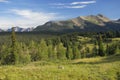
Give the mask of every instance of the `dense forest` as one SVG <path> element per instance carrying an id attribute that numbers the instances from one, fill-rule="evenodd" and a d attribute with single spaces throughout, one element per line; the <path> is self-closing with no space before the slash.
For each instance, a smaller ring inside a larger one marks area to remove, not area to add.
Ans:
<path id="1" fill-rule="evenodd" d="M 12 32 L 6 33 L 0 33 L 0 63 L 1 65 L 12 64 L 23 64 L 36 61 L 47 60 L 69 60 L 87 58 L 101 56 L 107 56 L 115 54 L 118 54 L 120 51 L 120 40 L 117 40 L 117 36 L 119 39 L 120 35 L 120 32 L 118 31 L 99 32 L 79 32 L 66 34 L 50 33 L 52 34 L 33 32 L 19 33 L 15 33 L 14 28 L 12 28 Z"/>

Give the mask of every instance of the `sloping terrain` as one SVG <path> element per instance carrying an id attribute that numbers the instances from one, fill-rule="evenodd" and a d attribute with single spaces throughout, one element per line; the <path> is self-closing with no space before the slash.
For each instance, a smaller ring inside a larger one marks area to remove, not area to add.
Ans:
<path id="1" fill-rule="evenodd" d="M 115 21 L 113 21 L 104 16 L 100 14 L 96 15 L 82 16 L 75 18 L 63 21 L 50 21 L 44 24 L 45 25 L 36 26 L 38 27 L 33 30 L 36 31 L 41 31 L 46 32 L 44 31 L 53 32 L 67 32 L 65 33 L 69 32 L 73 32 L 86 31 L 97 32 L 109 30 L 120 30 L 120 24 L 119 20 Z"/>
<path id="2" fill-rule="evenodd" d="M 27 65 L 23 65 L 9 66 L 0 66 L 0 80 L 120 80 L 120 67 L 119 69 L 120 63 L 120 54 L 117 54 L 112 56 L 106 57 L 88 58 L 84 59 L 80 59 L 72 61 L 43 61 L 31 63 Z"/>

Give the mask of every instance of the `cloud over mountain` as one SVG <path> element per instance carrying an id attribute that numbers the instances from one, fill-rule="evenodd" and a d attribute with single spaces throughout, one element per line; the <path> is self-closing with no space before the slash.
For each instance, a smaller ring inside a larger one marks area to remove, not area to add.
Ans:
<path id="1" fill-rule="evenodd" d="M 11 13 L 13 16 L 14 14 L 17 18 L 16 19 L 12 19 L 12 20 L 8 18 L 1 19 L 0 21 L 0 23 L 1 21 L 0 26 L 4 27 L 5 26 L 7 28 L 11 26 L 21 26 L 25 28 L 26 27 L 33 27 L 39 25 L 41 25 L 48 21 L 52 20 L 56 20 L 54 19 L 58 18 L 56 19 L 60 18 L 56 16 L 60 16 L 60 15 L 56 13 L 52 13 L 42 12 L 29 10 L 25 9 L 27 10 L 23 9 L 22 10 L 20 9 L 12 9 L 8 12 Z"/>

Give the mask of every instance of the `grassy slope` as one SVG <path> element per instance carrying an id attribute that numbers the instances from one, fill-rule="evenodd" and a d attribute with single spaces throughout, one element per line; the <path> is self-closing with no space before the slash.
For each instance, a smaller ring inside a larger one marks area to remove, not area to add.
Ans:
<path id="1" fill-rule="evenodd" d="M 120 56 L 119 54 L 117 55 L 106 57 L 101 58 L 101 57 L 94 58 L 82 59 L 70 61 L 66 61 L 62 62 L 57 61 L 51 62 L 43 61 L 31 63 L 27 65 L 21 66 L 23 65 L 11 66 L 1 66 L 0 69 L 0 80 L 120 80 Z M 65 68 L 63 69 L 58 69 L 58 65 L 60 65 Z"/>

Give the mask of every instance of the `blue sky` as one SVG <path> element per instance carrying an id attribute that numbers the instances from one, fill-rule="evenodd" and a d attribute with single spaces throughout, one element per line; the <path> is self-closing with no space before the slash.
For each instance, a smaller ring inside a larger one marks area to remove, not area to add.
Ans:
<path id="1" fill-rule="evenodd" d="M 41 25 L 48 21 L 55 20 L 64 20 L 72 18 L 79 16 L 93 15 L 102 14 L 106 16 L 111 19 L 116 19 L 120 18 L 120 0 L 0 0 L 0 28 L 4 29 L 9 28 L 12 26 L 18 26 L 26 28 L 29 27 L 35 27 L 39 25 Z"/>

